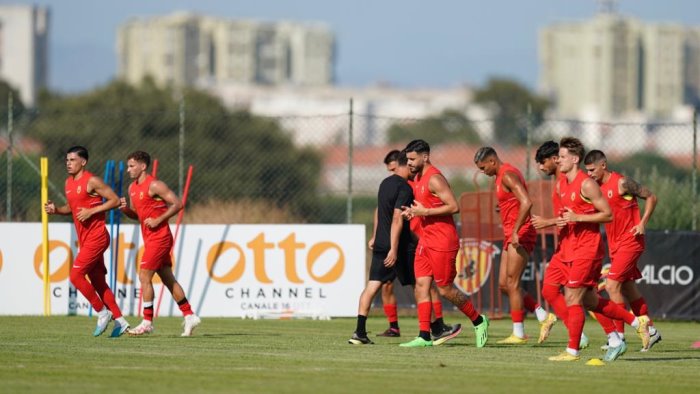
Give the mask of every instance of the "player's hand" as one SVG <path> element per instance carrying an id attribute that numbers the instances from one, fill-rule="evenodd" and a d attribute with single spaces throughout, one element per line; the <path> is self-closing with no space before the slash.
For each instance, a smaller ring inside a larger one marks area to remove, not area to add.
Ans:
<path id="1" fill-rule="evenodd" d="M 644 235 L 645 233 L 645 226 L 641 223 L 639 223 L 638 225 L 631 227 L 633 228 L 629 231 L 635 236 L 640 235 Z"/>
<path id="2" fill-rule="evenodd" d="M 90 218 L 93 214 L 93 213 L 92 209 L 84 208 L 80 208 L 77 213 L 76 215 L 76 219 L 77 219 L 81 222 L 83 222 Z"/>
<path id="3" fill-rule="evenodd" d="M 384 261 L 384 266 L 388 268 L 390 268 L 394 266 L 397 260 L 397 254 L 395 250 L 391 249 L 387 255 L 387 256 Z"/>
<path id="4" fill-rule="evenodd" d="M 510 244 L 516 249 L 519 247 L 520 247 L 519 241 L 519 237 L 517 233 L 513 233 L 511 236 L 510 240 Z"/>
<path id="5" fill-rule="evenodd" d="M 411 207 L 403 206 L 401 206 L 402 211 L 401 214 L 404 219 L 409 221 L 415 217 L 411 209 Z"/>
<path id="6" fill-rule="evenodd" d="M 54 214 L 56 213 L 56 209 L 55 205 L 51 200 L 47 200 L 46 204 L 44 205 L 44 209 L 47 214 Z"/>
<path id="7" fill-rule="evenodd" d="M 545 220 L 540 216 L 536 215 L 531 215 L 531 222 L 535 228 L 536 229 L 542 229 L 546 227 L 547 227 Z"/>
<path id="8" fill-rule="evenodd" d="M 414 202 L 411 207 L 411 210 L 414 216 L 427 216 L 427 212 L 428 210 L 418 201 L 413 200 L 415 201 Z"/>
<path id="9" fill-rule="evenodd" d="M 574 213 L 572 209 L 568 207 L 565 207 L 566 211 L 562 213 L 562 219 L 566 222 L 568 223 L 573 222 L 578 222 L 579 220 L 579 216 L 575 213 Z"/>
<path id="10" fill-rule="evenodd" d="M 125 209 L 127 206 L 126 198 L 125 197 L 121 197 L 119 200 L 120 202 L 119 209 Z"/>
<path id="11" fill-rule="evenodd" d="M 161 224 L 161 221 L 157 218 L 146 218 L 144 221 L 144 225 L 149 228 L 152 229 L 156 228 L 157 227 Z"/>
<path id="12" fill-rule="evenodd" d="M 373 236 L 369 241 L 368 244 L 368 248 L 371 250 L 373 250 L 375 239 Z"/>

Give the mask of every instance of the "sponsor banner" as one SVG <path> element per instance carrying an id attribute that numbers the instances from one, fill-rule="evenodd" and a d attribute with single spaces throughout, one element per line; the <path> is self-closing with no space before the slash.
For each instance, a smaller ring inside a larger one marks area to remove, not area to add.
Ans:
<path id="1" fill-rule="evenodd" d="M 357 300 L 365 285 L 365 230 L 363 225 L 183 225 L 173 252 L 175 276 L 183 287 L 194 310 L 202 316 L 251 316 L 267 312 L 303 313 L 321 316 L 356 316 Z M 43 313 L 43 266 L 41 248 L 41 225 L 37 223 L 1 223 L 0 231 L 0 297 L 7 302 L 0 303 L 0 315 L 38 315 Z M 78 251 L 75 231 L 72 223 L 53 223 L 49 225 L 51 314 L 89 314 L 90 304 L 69 284 L 69 273 L 72 262 Z M 140 292 L 137 263 L 143 253 L 143 245 L 138 225 L 121 225 L 119 233 L 112 236 L 112 246 L 104 254 L 105 265 L 110 269 L 111 253 L 118 249 L 115 296 L 124 314 L 137 315 Z M 179 310 L 166 288 L 159 315 L 180 316 Z M 156 276 L 154 283 L 156 298 L 160 293 L 162 284 Z"/>
<path id="2" fill-rule="evenodd" d="M 700 320 L 700 233 L 684 232 L 646 231 L 646 250 L 637 263 L 643 277 L 637 281 L 638 288 L 647 302 L 651 317 Z M 457 258 L 457 276 L 454 283 L 471 297 L 477 308 L 488 311 L 493 307 L 495 313 L 509 314 L 508 299 L 500 294 L 498 287 L 499 268 L 502 255 L 502 242 L 477 241 L 473 239 L 462 239 L 462 248 Z M 539 242 L 522 277 L 523 287 L 537 300 L 546 263 L 553 253 L 553 237 L 548 235 L 544 249 Z M 413 307 L 415 303 L 411 292 L 403 289 L 398 296 L 398 304 L 403 307 Z M 607 255 L 603 262 L 603 273 L 610 266 Z M 604 278 L 601 278 L 600 288 L 604 289 Z M 447 302 L 443 302 L 448 309 L 452 306 Z M 540 287 L 535 281 L 535 273 L 539 281 Z M 608 297 L 603 290 L 602 296 Z"/>

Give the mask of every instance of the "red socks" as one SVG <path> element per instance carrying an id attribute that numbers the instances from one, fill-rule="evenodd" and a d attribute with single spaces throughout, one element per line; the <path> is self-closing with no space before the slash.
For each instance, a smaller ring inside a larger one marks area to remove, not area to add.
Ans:
<path id="1" fill-rule="evenodd" d="M 430 324 L 431 310 L 432 306 L 430 302 L 422 302 L 417 304 L 417 309 L 419 324 L 419 331 L 430 332 Z"/>
<path id="2" fill-rule="evenodd" d="M 183 298 L 181 301 L 177 302 L 180 309 L 184 317 L 185 316 L 192 315 L 193 313 L 191 309 L 191 307 L 187 299 Z"/>
<path id="3" fill-rule="evenodd" d="M 153 303 L 152 301 L 148 302 L 144 302 L 143 305 L 143 319 L 152 322 L 154 314 Z"/>
<path id="4" fill-rule="evenodd" d="M 511 312 L 511 318 L 513 323 L 522 323 L 524 320 L 525 315 L 525 311 L 521 310 L 514 310 L 512 311 Z"/>
<path id="5" fill-rule="evenodd" d="M 433 301 L 432 304 L 433 311 L 437 320 L 443 317 L 442 308 L 442 302 L 440 301 Z"/>
<path id="6" fill-rule="evenodd" d="M 565 299 L 563 295 L 559 290 L 558 286 L 544 285 L 542 291 L 542 295 L 552 308 L 556 316 L 566 325 L 568 314 L 568 308 Z"/>
<path id="7" fill-rule="evenodd" d="M 649 315 L 648 314 L 648 307 L 644 298 L 640 296 L 640 298 L 632 302 L 630 302 L 630 305 L 631 309 L 635 316 Z M 649 325 L 653 325 L 653 324 L 650 320 Z"/>
<path id="8" fill-rule="evenodd" d="M 539 305 L 536 301 L 529 293 L 525 292 L 523 296 L 523 301 L 525 309 L 530 312 L 535 312 L 536 309 Z"/>
<path id="9" fill-rule="evenodd" d="M 606 334 L 609 334 L 617 330 L 616 324 L 615 324 L 618 320 L 613 321 L 613 320 L 600 313 L 596 312 L 594 312 L 596 319 L 603 329 Z M 624 326 L 624 322 L 620 321 L 620 324 L 621 322 Z"/>
<path id="10" fill-rule="evenodd" d="M 607 299 L 603 298 L 599 298 L 598 304 L 594 310 L 594 312 L 600 313 L 612 319 L 622 320 L 626 323 L 630 325 L 634 322 L 635 316 L 611 301 Z"/>
<path id="11" fill-rule="evenodd" d="M 92 285 L 85 277 L 85 275 L 76 270 L 70 270 L 70 281 L 90 303 L 95 311 L 101 311 L 105 306 L 103 302 Z"/>
<path id="12" fill-rule="evenodd" d="M 478 319 L 480 315 L 479 314 L 474 308 L 473 305 L 470 300 L 467 300 L 464 305 L 460 306 L 459 307 L 460 311 L 462 311 L 472 322 Z"/>
<path id="13" fill-rule="evenodd" d="M 388 321 L 390 324 L 398 321 L 397 313 L 397 305 L 395 304 L 387 304 L 383 306 L 383 309 Z"/>
<path id="14" fill-rule="evenodd" d="M 568 348 L 573 349 L 578 351 L 585 320 L 585 315 L 583 307 L 580 305 L 572 305 L 567 308 L 568 310 L 567 327 L 569 331 L 569 337 Z"/>

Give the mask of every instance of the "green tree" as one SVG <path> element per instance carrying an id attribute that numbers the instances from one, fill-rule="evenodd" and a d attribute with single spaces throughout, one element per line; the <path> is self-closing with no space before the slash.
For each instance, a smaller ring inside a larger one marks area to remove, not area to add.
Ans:
<path id="1" fill-rule="evenodd" d="M 480 141 L 479 137 L 471 123 L 462 112 L 452 110 L 447 110 L 440 114 L 412 122 L 396 123 L 389 128 L 388 133 L 388 138 L 391 143 L 402 142 L 418 139 L 423 139 L 433 144 L 438 144 L 448 142 L 460 142 L 477 143 Z"/>
<path id="2" fill-rule="evenodd" d="M 245 112 L 229 113 L 216 98 L 195 90 L 184 90 L 185 106 L 185 163 L 194 165 L 194 175 L 188 198 L 191 203 L 211 199 L 221 200 L 256 199 L 290 209 L 309 220 L 313 220 L 314 208 L 318 203 L 318 183 L 321 165 L 320 153 L 312 149 L 295 147 L 291 138 L 275 120 L 257 117 Z M 66 174 L 61 170 L 65 152 L 71 145 L 85 145 L 91 153 L 89 168 L 95 174 L 102 175 L 106 160 L 125 160 L 128 154 L 135 150 L 144 150 L 159 160 L 158 175 L 176 190 L 178 185 L 179 141 L 180 131 L 179 94 L 170 88 L 160 89 L 148 78 L 138 88 L 117 81 L 88 93 L 76 96 L 43 95 L 40 102 L 40 114 L 28 127 L 26 134 L 41 141 L 52 164 L 51 179 L 61 186 Z"/>
<path id="3" fill-rule="evenodd" d="M 528 121 L 527 116 L 529 107 L 531 111 L 532 128 L 538 126 L 543 120 L 545 111 L 550 104 L 547 100 L 531 92 L 528 88 L 516 81 L 503 78 L 491 78 L 485 87 L 476 91 L 475 101 L 493 108 L 495 112 L 495 139 L 501 143 L 512 144 L 522 144 L 526 142 L 526 133 Z"/>
<path id="4" fill-rule="evenodd" d="M 0 130 L 5 130 L 8 123 L 9 107 L 9 102 L 10 92 L 12 95 L 12 102 L 14 122 L 25 111 L 25 107 L 20 98 L 19 92 L 4 80 L 0 79 Z"/>

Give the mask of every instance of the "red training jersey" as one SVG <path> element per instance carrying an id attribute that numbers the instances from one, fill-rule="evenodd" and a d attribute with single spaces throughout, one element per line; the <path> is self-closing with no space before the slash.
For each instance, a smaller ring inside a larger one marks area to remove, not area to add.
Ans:
<path id="1" fill-rule="evenodd" d="M 633 195 L 627 194 L 621 195 L 619 192 L 619 181 L 624 177 L 617 172 L 612 172 L 609 180 L 601 185 L 601 191 L 607 199 L 613 214 L 613 221 L 609 223 L 605 223 L 606 232 L 610 254 L 612 254 L 618 250 L 633 251 L 643 251 L 645 246 L 645 240 L 643 235 L 636 236 L 631 233 L 631 229 L 640 223 L 640 211 L 637 199 Z"/>
<path id="2" fill-rule="evenodd" d="M 95 214 L 83 222 L 79 221 L 76 217 L 77 213 L 81 210 L 95 207 L 102 204 L 102 197 L 97 194 L 92 194 L 88 193 L 88 181 L 94 174 L 84 170 L 80 178 L 76 180 L 72 176 L 67 178 L 65 184 L 65 193 L 69 207 L 70 207 L 80 247 L 82 247 L 90 243 L 96 243 L 109 242 L 109 236 L 105 224 L 105 214 L 102 212 Z"/>
<path id="3" fill-rule="evenodd" d="M 142 183 L 134 182 L 130 185 L 129 190 L 130 200 L 139 218 L 145 246 L 162 247 L 172 247 L 173 243 L 173 238 L 170 230 L 168 221 L 164 221 L 157 227 L 152 229 L 147 227 L 144 223 L 145 219 L 150 218 L 156 218 L 162 215 L 168 208 L 166 203 L 158 196 L 149 196 L 149 186 L 157 179 L 149 174 Z"/>
<path id="4" fill-rule="evenodd" d="M 459 249 L 459 242 L 454 221 L 452 215 L 445 215 L 443 216 L 435 216 L 419 217 L 421 230 L 420 239 L 419 243 L 428 248 L 439 251 L 453 251 Z M 415 200 L 419 202 L 426 208 L 436 208 L 444 205 L 441 199 L 432 194 L 429 188 L 429 180 L 434 175 L 441 175 L 441 173 L 435 166 L 431 166 L 426 169 L 424 174 L 417 174 L 415 179 L 414 190 L 414 194 Z"/>
<path id="5" fill-rule="evenodd" d="M 507 191 L 502 182 L 506 172 L 515 173 L 527 192 L 527 185 L 521 172 L 515 167 L 507 163 L 503 163 L 500 167 L 495 180 L 497 201 L 506 242 L 508 242 L 513 231 L 519 213 L 520 203 L 512 191 Z M 531 222 L 529 214 L 525 219 L 519 230 L 518 235 L 525 238 L 520 241 L 530 240 L 534 241 L 536 237 L 536 231 Z"/>
<path id="6" fill-rule="evenodd" d="M 594 260 L 604 258 L 604 253 L 602 239 L 600 231 L 600 227 L 598 223 L 575 222 L 566 224 L 565 231 L 561 233 L 560 254 L 561 261 L 568 262 L 578 259 L 589 259 Z M 564 211 L 567 207 L 577 214 L 591 214 L 597 212 L 592 203 L 581 195 L 582 183 L 586 180 L 590 179 L 585 172 L 579 170 L 573 182 L 569 183 L 565 175 L 560 182 L 560 188 L 561 206 Z"/>

